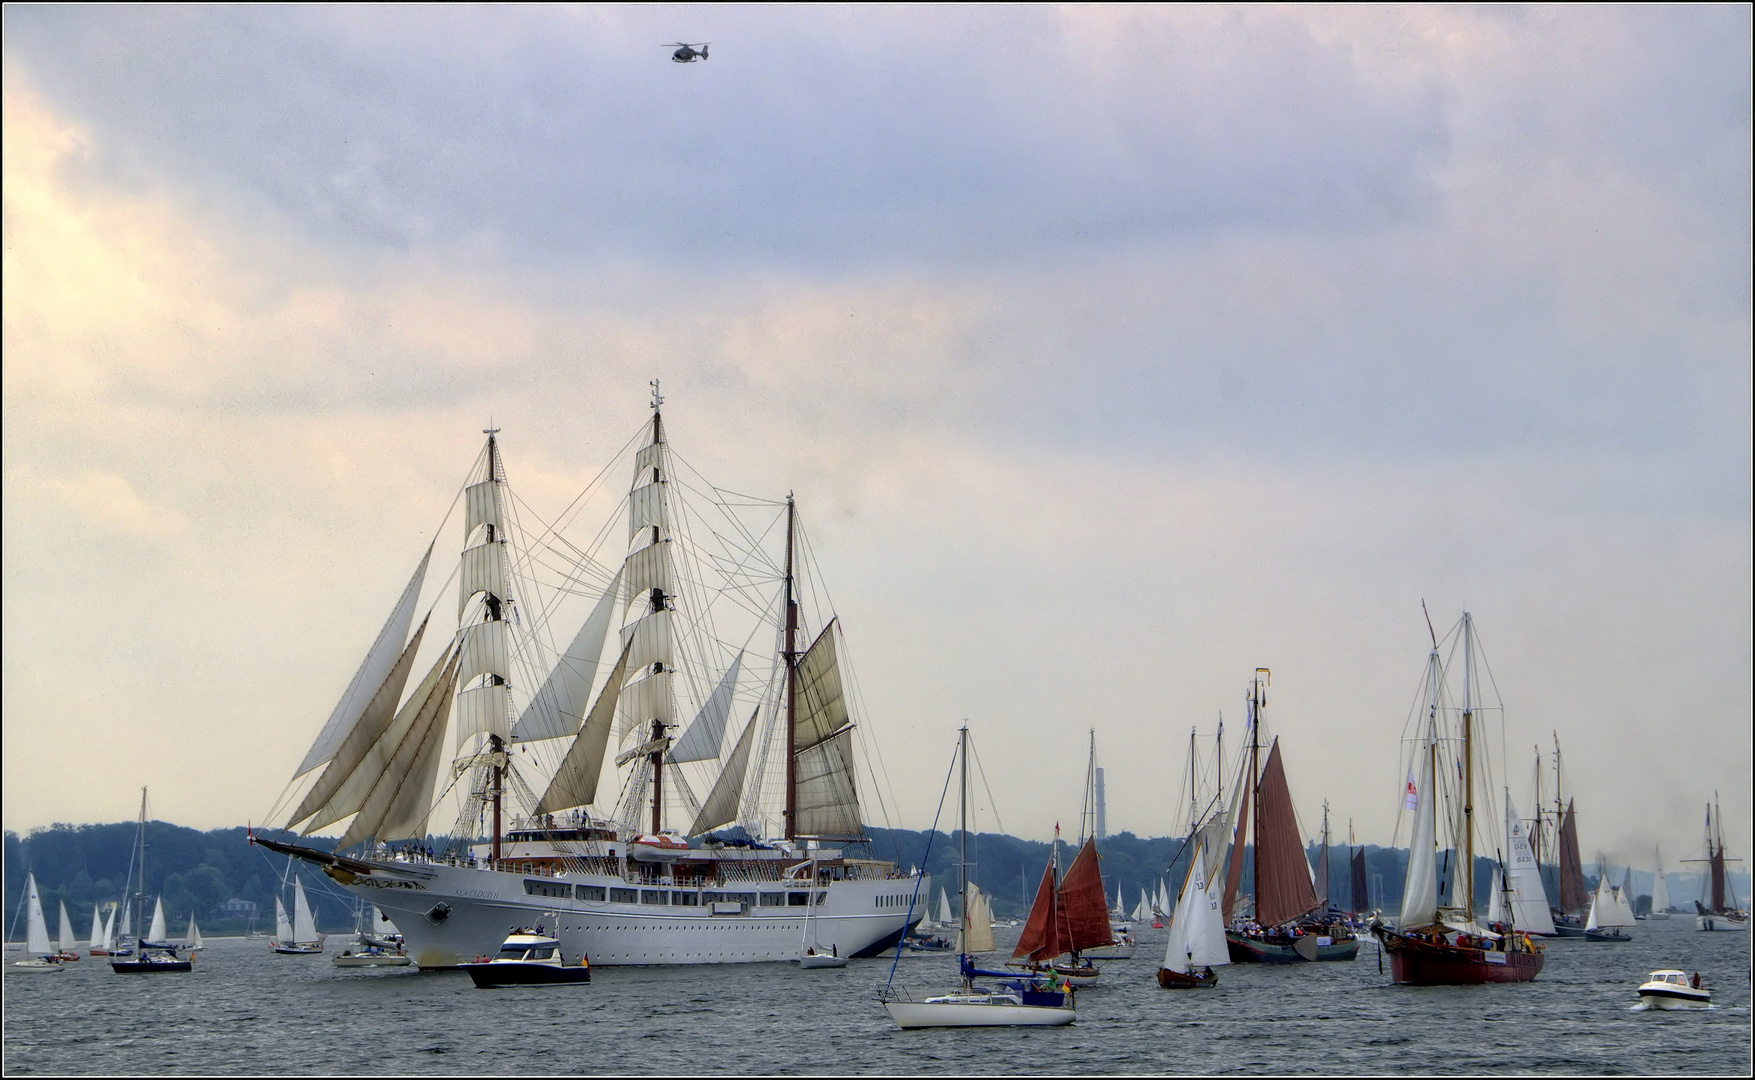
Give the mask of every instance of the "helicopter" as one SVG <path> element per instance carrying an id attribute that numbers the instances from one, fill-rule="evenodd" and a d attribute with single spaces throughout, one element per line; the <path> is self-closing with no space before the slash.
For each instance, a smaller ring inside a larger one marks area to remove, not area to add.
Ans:
<path id="1" fill-rule="evenodd" d="M 698 59 L 703 60 L 708 59 L 708 46 L 712 43 L 691 43 L 674 43 L 677 47 L 672 56 L 673 61 L 677 63 L 692 63 Z"/>

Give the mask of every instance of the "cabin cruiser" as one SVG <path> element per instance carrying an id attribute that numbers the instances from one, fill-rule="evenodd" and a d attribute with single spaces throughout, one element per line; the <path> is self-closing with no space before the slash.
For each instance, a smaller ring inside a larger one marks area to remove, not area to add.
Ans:
<path id="1" fill-rule="evenodd" d="M 577 965 L 565 965 L 560 941 L 538 925 L 534 930 L 522 928 L 513 931 L 504 941 L 497 955 L 477 957 L 475 962 L 461 965 L 470 974 L 478 989 L 514 985 L 541 985 L 586 983 L 590 981 L 589 959 L 581 954 Z"/>
<path id="2" fill-rule="evenodd" d="M 1639 997 L 1648 1008 L 1665 1010 L 1704 1009 L 1710 1006 L 1710 991 L 1706 989 L 1702 976 L 1697 972 L 1691 976 L 1677 969 L 1665 969 L 1651 972 L 1647 980 L 1638 990 Z"/>

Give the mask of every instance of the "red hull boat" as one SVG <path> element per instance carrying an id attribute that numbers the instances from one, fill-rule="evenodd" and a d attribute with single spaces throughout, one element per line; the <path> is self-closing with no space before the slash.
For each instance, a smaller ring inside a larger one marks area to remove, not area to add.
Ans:
<path id="1" fill-rule="evenodd" d="M 1377 934 L 1390 958 L 1393 982 L 1399 985 L 1434 986 L 1469 985 L 1503 982 L 1527 982 L 1533 980 L 1545 964 L 1545 953 L 1536 945 L 1525 947 L 1513 938 L 1495 943 L 1508 948 L 1488 949 L 1471 944 L 1462 946 L 1409 937 L 1383 927 Z"/>

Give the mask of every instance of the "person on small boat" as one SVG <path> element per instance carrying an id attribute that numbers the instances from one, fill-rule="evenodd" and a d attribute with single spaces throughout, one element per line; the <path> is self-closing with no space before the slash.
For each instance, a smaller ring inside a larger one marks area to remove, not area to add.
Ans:
<path id="1" fill-rule="evenodd" d="M 1691 988 L 1696 989 L 1703 989 L 1703 981 L 1698 971 L 1692 973 L 1690 984 Z"/>

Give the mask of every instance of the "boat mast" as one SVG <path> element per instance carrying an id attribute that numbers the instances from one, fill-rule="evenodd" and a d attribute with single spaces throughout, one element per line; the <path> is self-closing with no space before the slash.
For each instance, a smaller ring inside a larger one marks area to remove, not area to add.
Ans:
<path id="1" fill-rule="evenodd" d="M 1472 757 L 1472 699 L 1473 679 L 1472 656 L 1472 617 L 1466 610 L 1463 617 L 1465 659 L 1464 684 L 1463 736 L 1464 775 L 1463 780 L 1463 811 L 1464 855 L 1461 878 L 1464 888 L 1464 903 L 1465 921 L 1473 921 L 1473 902 Z"/>
<path id="2" fill-rule="evenodd" d="M 145 832 L 147 801 L 147 787 L 143 785 L 141 807 L 137 835 L 137 842 L 139 849 L 140 878 L 135 897 L 136 923 L 143 938 L 146 933 L 144 905 L 146 843 Z"/>
<path id="3" fill-rule="evenodd" d="M 490 865 L 497 869 L 502 854 L 503 772 L 505 757 L 502 740 L 498 734 L 489 733 L 491 822 Z M 487 480 L 495 483 L 501 478 L 497 454 L 497 426 L 483 430 L 488 437 L 487 454 Z M 487 621 L 499 621 L 501 617 L 500 601 L 489 592 L 485 596 L 485 617 Z M 496 526 L 492 521 L 487 526 L 487 539 L 490 543 L 499 539 Z M 504 683 L 503 677 L 496 674 L 490 677 L 495 684 Z"/>
<path id="4" fill-rule="evenodd" d="M 1262 674 L 1268 674 L 1271 682 L 1271 672 L 1267 669 L 1258 667 L 1255 671 L 1249 703 L 1251 715 L 1250 732 L 1250 797 L 1253 801 L 1252 844 L 1252 872 L 1251 895 L 1259 904 L 1262 814 L 1262 800 L 1259 783 L 1259 730 L 1261 723 L 1261 711 L 1266 702 L 1262 689 Z M 1259 924 L 1259 909 L 1255 913 Z"/>
<path id="5" fill-rule="evenodd" d="M 1095 800 L 1094 731 L 1094 727 L 1089 729 L 1089 742 L 1085 796 L 1081 811 L 1081 822 L 1079 842 L 1081 847 L 1087 834 L 1094 836 Z M 1091 827 L 1087 832 L 1087 823 Z"/>
<path id="6" fill-rule="evenodd" d="M 799 626 L 794 574 L 795 506 L 793 495 L 789 492 L 787 499 L 787 536 L 784 575 L 785 589 L 785 623 L 782 657 L 787 671 L 786 702 L 786 799 L 784 815 L 784 833 L 787 840 L 795 839 L 796 832 L 796 737 L 795 718 L 797 675 L 796 633 Z"/>
<path id="7" fill-rule="evenodd" d="M 1195 831 L 1198 812 L 1196 789 L 1196 770 L 1197 766 L 1196 745 L 1196 727 L 1191 724 L 1189 760 L 1190 800 L 1189 808 L 1190 810 L 1188 836 L 1192 837 Z"/>
<path id="8" fill-rule="evenodd" d="M 663 760 L 665 748 L 662 744 L 664 733 L 664 722 L 654 717 L 651 738 L 656 748 L 647 756 L 651 767 L 652 787 L 652 834 L 657 835 L 662 832 L 663 787 Z M 659 446 L 663 440 L 661 409 L 663 399 L 659 391 L 658 380 L 653 380 L 653 394 L 652 445 Z M 654 526 L 654 537 L 656 543 L 658 530 Z"/>
<path id="9" fill-rule="evenodd" d="M 1541 865 L 1542 839 L 1544 828 L 1543 819 L 1544 815 L 1540 792 L 1540 781 L 1542 770 L 1541 753 L 1538 745 L 1534 747 L 1535 761 L 1535 783 L 1534 806 L 1535 820 L 1532 835 L 1532 855 L 1539 875 Z"/>
<path id="10" fill-rule="evenodd" d="M 967 935 L 971 926 L 967 896 L 967 826 L 968 758 L 967 749 L 968 731 L 966 723 L 960 728 L 959 863 L 959 906 L 961 913 L 962 931 L 958 936 L 960 969 L 967 947 Z M 964 978 L 965 986 L 970 982 L 966 974 Z"/>

